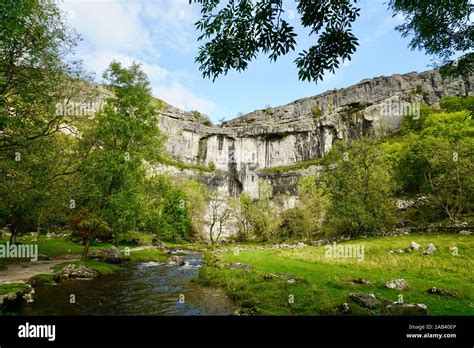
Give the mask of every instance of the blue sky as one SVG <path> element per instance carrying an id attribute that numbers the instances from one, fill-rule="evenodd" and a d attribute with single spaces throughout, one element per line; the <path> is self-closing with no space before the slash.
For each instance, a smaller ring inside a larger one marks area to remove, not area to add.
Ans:
<path id="1" fill-rule="evenodd" d="M 284 1 L 287 20 L 296 28 L 298 35 L 298 45 L 295 51 L 281 58 L 275 63 L 271 63 L 263 54 L 250 64 L 248 69 L 241 73 L 231 72 L 226 76 L 219 77 L 214 83 L 208 79 L 203 79 L 197 65 L 194 61 L 199 45 L 194 24 L 199 18 L 199 5 L 188 5 L 188 0 L 135 0 L 123 1 L 101 0 L 65 0 L 60 5 L 64 11 L 68 22 L 83 37 L 75 55 L 83 60 L 87 69 L 96 73 L 99 79 L 103 71 L 113 58 L 127 65 L 134 61 L 141 63 L 151 82 L 154 95 L 178 107 L 188 110 L 198 110 L 209 115 L 214 122 L 222 118 L 229 119 L 236 117 L 238 113 L 245 113 L 268 106 L 276 106 L 288 103 L 294 100 L 318 94 L 330 89 L 346 87 L 356 83 L 365 78 L 430 69 L 431 59 L 422 52 L 408 49 L 409 38 L 404 39 L 393 29 L 402 19 L 398 17 L 393 18 L 387 7 L 386 0 L 364 0 L 360 2 L 361 14 L 354 26 L 354 33 L 359 39 L 359 46 L 351 61 L 346 63 L 334 74 L 329 74 L 318 84 L 299 81 L 296 68 L 293 62 L 299 52 L 311 46 L 316 39 L 308 37 L 308 31 L 299 25 L 299 19 L 294 1 Z"/>

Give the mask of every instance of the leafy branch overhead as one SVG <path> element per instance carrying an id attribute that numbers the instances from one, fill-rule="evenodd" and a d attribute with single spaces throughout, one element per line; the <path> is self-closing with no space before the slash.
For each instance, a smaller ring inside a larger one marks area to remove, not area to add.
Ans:
<path id="1" fill-rule="evenodd" d="M 229 0 L 226 6 L 222 7 L 219 0 L 189 0 L 201 4 L 202 17 L 196 24 L 196 28 L 202 32 L 198 40 L 210 40 L 200 47 L 196 61 L 200 66 L 203 76 L 214 80 L 221 74 L 226 75 L 231 68 L 240 71 L 245 70 L 252 59 L 256 58 L 258 52 L 268 55 L 271 61 L 275 61 L 281 56 L 295 50 L 297 35 L 293 27 L 282 16 L 284 12 L 282 0 L 265 0 L 261 1 L 241 0 Z M 316 45 L 310 47 L 308 51 L 303 51 L 295 61 L 299 71 L 299 77 L 303 80 L 314 80 L 321 79 L 325 70 L 334 71 L 344 59 L 349 59 L 356 49 L 357 41 L 351 30 L 352 24 L 359 14 L 359 9 L 353 5 L 351 0 L 321 2 L 317 1 L 300 1 L 297 8 L 303 26 L 311 29 L 311 34 L 319 35 Z"/>
<path id="2" fill-rule="evenodd" d="M 197 40 L 206 42 L 200 46 L 195 62 L 199 64 L 203 77 L 215 79 L 221 75 L 225 75 L 231 70 L 244 71 L 259 52 L 263 53 L 272 61 L 276 61 L 279 57 L 295 50 L 297 33 L 285 18 L 292 18 L 285 14 L 282 0 L 189 0 L 189 4 L 198 3 L 201 7 L 201 19 L 194 24 L 201 33 Z M 473 68 L 473 60 L 471 55 L 474 39 L 473 25 L 469 18 L 474 6 L 470 0 L 423 0 L 419 1 L 405 0 L 391 0 L 388 4 L 394 15 L 399 15 L 404 18 L 404 22 L 395 28 L 404 37 L 412 37 L 410 47 L 414 49 L 425 50 L 427 54 L 437 56 L 446 67 L 443 71 L 447 75 L 455 75 L 464 74 Z M 299 0 L 296 8 L 302 27 L 310 29 L 309 35 L 317 38 L 311 47 L 300 52 L 295 60 L 298 72 L 299 79 L 317 82 L 328 72 L 334 73 L 344 60 L 350 60 L 358 45 L 358 38 L 353 34 L 352 26 L 361 13 L 356 0 Z M 459 60 L 453 61 L 452 57 L 461 53 L 466 55 Z"/>

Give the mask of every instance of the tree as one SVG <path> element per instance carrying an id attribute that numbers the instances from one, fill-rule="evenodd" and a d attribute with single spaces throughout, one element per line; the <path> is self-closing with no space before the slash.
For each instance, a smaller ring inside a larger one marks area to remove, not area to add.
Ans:
<path id="1" fill-rule="evenodd" d="M 394 15 L 401 15 L 406 19 L 404 23 L 395 28 L 405 37 L 413 37 L 409 45 L 411 49 L 425 50 L 427 54 L 438 56 L 445 67 L 442 72 L 449 75 L 460 75 L 470 73 L 474 67 L 474 54 L 468 54 L 456 61 L 452 61 L 452 57 L 459 52 L 471 52 L 474 46 L 474 26 L 470 17 L 474 9 L 474 4 L 469 0 L 448 1 L 444 0 L 424 0 L 420 1 L 402 0 L 391 0 L 389 6 L 394 10 Z"/>
<path id="2" fill-rule="evenodd" d="M 79 191 L 76 195 L 79 220 L 79 229 L 84 226 L 86 241 L 83 257 L 86 257 L 91 239 L 100 231 L 109 231 L 115 236 L 114 240 L 117 244 L 117 235 L 133 229 L 138 226 L 143 216 L 141 205 L 144 192 L 146 173 L 145 162 L 154 162 L 160 157 L 163 141 L 157 126 L 156 109 L 152 104 L 152 98 L 148 79 L 137 63 L 125 69 L 119 62 L 112 62 L 103 75 L 111 94 L 103 108 L 96 113 L 93 126 L 82 134 L 84 150 L 88 155 L 81 169 L 81 179 Z"/>
<path id="3" fill-rule="evenodd" d="M 68 102 L 74 95 L 76 102 L 80 103 L 84 97 L 78 91 L 83 91 L 82 85 L 76 82 L 78 78 L 86 80 L 90 77 L 83 71 L 80 63 L 68 61 L 68 57 L 79 39 L 75 33 L 66 27 L 55 1 L 19 1 L 5 0 L 0 5 L 0 174 L 1 180 L 0 191 L 5 219 L 15 233 L 30 230 L 35 227 L 39 233 L 42 225 L 51 225 L 54 219 L 59 217 L 61 211 L 67 207 L 68 176 L 77 171 L 75 151 L 76 142 L 62 134 L 69 120 L 67 115 L 57 112 L 57 105 Z"/>
<path id="4" fill-rule="evenodd" d="M 394 215 L 395 205 L 392 199 L 394 189 L 388 166 L 383 152 L 374 140 L 364 138 L 350 143 L 337 143 L 335 151 L 337 159 L 319 179 L 322 191 L 327 196 L 328 204 L 325 225 L 327 230 L 348 235 L 373 234 L 390 228 L 394 222 Z"/>
<path id="5" fill-rule="evenodd" d="M 208 222 L 209 228 L 209 237 L 212 245 L 217 245 L 221 236 L 223 232 L 223 228 L 228 221 L 231 216 L 231 209 L 229 205 L 217 192 L 213 192 L 210 197 L 209 208 L 209 218 Z"/>
<path id="6" fill-rule="evenodd" d="M 173 187 L 168 192 L 165 197 L 164 207 L 161 214 L 159 226 L 159 232 L 162 238 L 166 240 L 177 241 L 186 239 L 189 235 L 191 230 L 191 220 L 189 216 L 189 210 L 187 202 L 187 197 L 181 189 Z"/>
<path id="7" fill-rule="evenodd" d="M 272 62 L 295 49 L 297 35 L 292 27 L 283 17 L 283 0 L 228 0 L 225 5 L 219 0 L 189 0 L 189 3 L 200 3 L 202 18 L 194 25 L 202 34 L 198 37 L 198 41 L 207 40 L 200 48 L 195 61 L 200 64 L 203 77 L 215 79 L 233 69 L 240 71 L 245 70 L 250 62 L 261 52 L 267 55 Z M 334 72 L 344 60 L 350 60 L 358 45 L 358 40 L 352 32 L 352 26 L 359 15 L 360 10 L 356 0 L 333 0 L 327 1 L 299 0 L 297 8 L 302 26 L 310 29 L 310 35 L 317 36 L 316 44 L 301 52 L 295 62 L 300 80 L 317 81 L 322 79 L 326 72 Z M 473 48 L 473 34 L 472 23 L 469 19 L 473 6 L 470 0 L 434 0 L 413 1 L 407 0 L 391 0 L 389 6 L 395 14 L 404 14 L 406 22 L 397 28 L 404 36 L 413 35 L 412 48 L 425 49 L 427 53 L 441 56 L 446 63 L 454 53 L 467 52 Z M 468 60 L 460 60 L 461 73 L 471 71 L 474 58 L 470 55 Z"/>
<path id="8" fill-rule="evenodd" d="M 241 194 L 238 200 L 231 203 L 234 208 L 234 215 L 237 222 L 237 227 L 239 232 L 239 236 L 243 241 L 247 241 L 251 239 L 256 238 L 261 241 L 267 241 L 272 239 L 277 228 L 278 221 L 276 217 L 277 212 L 275 207 L 272 203 L 270 199 L 272 195 L 272 187 L 264 181 L 259 184 L 259 195 L 258 199 L 254 199 L 245 193 Z"/>
<path id="9" fill-rule="evenodd" d="M 78 65 L 68 63 L 66 59 L 68 55 L 76 45 L 78 38 L 76 34 L 67 28 L 61 16 L 61 12 L 53 0 L 40 1 L 30 0 L 23 1 L 5 0 L 0 5 L 0 89 L 0 130 L 0 152 L 15 150 L 20 151 L 31 141 L 58 132 L 62 121 L 62 115 L 56 113 L 57 104 L 61 102 L 67 89 L 66 87 L 70 81 L 67 77 L 72 77 L 77 71 Z"/>
<path id="10" fill-rule="evenodd" d="M 389 153 L 401 192 L 410 195 L 420 195 L 426 198 L 425 207 L 417 212 L 422 218 L 430 221 L 447 217 L 452 222 L 456 222 L 469 215 L 474 204 L 473 200 L 474 184 L 472 172 L 474 160 L 472 150 L 474 146 L 472 136 L 474 132 L 472 108 L 474 97 L 468 97 L 462 98 L 448 97 L 442 99 L 440 103 L 443 110 L 432 108 L 426 108 L 423 117 L 418 120 L 420 124 L 414 128 L 414 120 L 407 120 L 408 125 L 404 125 L 405 134 L 400 143 L 387 146 L 387 153 Z"/>
<path id="11" fill-rule="evenodd" d="M 281 239 L 293 239 L 308 240 L 317 234 L 322 232 L 322 226 L 327 208 L 327 199 L 322 193 L 318 185 L 316 176 L 307 176 L 300 179 L 298 193 L 299 199 L 295 207 L 288 209 L 281 214 L 281 221 L 278 228 L 278 234 Z"/>

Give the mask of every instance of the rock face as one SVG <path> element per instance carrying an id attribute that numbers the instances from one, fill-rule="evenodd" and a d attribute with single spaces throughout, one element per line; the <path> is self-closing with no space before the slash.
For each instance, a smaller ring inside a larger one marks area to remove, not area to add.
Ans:
<path id="1" fill-rule="evenodd" d="M 435 104 L 443 97 L 449 95 L 473 95 L 474 76 L 443 80 L 437 69 L 418 73 L 410 73 L 401 75 L 385 76 L 364 80 L 354 86 L 295 101 L 287 105 L 255 111 L 224 123 L 220 126 L 207 126 L 197 122 L 193 114 L 169 106 L 160 113 L 160 128 L 168 137 L 166 147 L 169 154 L 184 162 L 190 163 L 215 164 L 216 172 L 198 175 L 192 171 L 177 171 L 181 175 L 198 177 L 212 187 L 218 189 L 224 196 L 237 196 L 243 191 L 254 197 L 258 197 L 258 186 L 263 181 L 268 182 L 273 188 L 274 194 L 286 192 L 296 194 L 298 178 L 305 174 L 298 170 L 288 171 L 272 174 L 267 169 L 278 166 L 287 166 L 324 156 L 337 140 L 358 137 L 362 135 L 376 135 L 393 132 L 399 129 L 404 113 L 415 115 L 419 112 L 419 102 L 423 101 L 429 104 Z M 164 166 L 156 166 L 154 170 L 158 172 L 178 170 Z M 318 167 L 305 170 L 316 174 L 323 169 Z"/>

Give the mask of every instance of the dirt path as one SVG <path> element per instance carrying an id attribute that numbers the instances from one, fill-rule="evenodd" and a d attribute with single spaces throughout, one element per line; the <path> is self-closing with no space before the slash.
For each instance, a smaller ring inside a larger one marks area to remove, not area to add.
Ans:
<path id="1" fill-rule="evenodd" d="M 53 273 L 51 268 L 59 264 L 66 262 L 74 262 L 79 260 L 78 256 L 74 256 L 64 256 L 50 260 L 43 260 L 34 262 L 28 261 L 23 261 L 15 263 L 9 263 L 5 269 L 0 270 L 0 284 L 11 282 L 20 281 L 25 281 L 35 275 L 40 274 L 49 274 Z"/>

